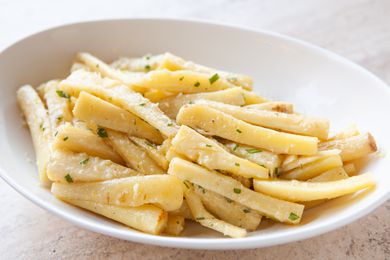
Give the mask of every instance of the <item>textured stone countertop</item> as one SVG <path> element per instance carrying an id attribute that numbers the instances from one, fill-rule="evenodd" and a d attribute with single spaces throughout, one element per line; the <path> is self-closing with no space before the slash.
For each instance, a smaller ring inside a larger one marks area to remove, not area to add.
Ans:
<path id="1" fill-rule="evenodd" d="M 51 1 L 45 0 L 25 1 L 0 0 L 0 50 L 20 38 L 45 28 L 65 23 L 90 19 L 97 19 L 121 17 L 143 17 L 148 16 L 188 18 L 199 18 L 274 31 L 304 40 L 331 50 L 361 65 L 371 71 L 389 84 L 390 80 L 390 1 L 344 0 L 333 1 L 323 0 L 312 1 L 308 0 L 287 1 L 225 0 L 205 1 L 201 0 L 131 1 L 83 1 Z M 390 200 L 367 216 L 341 229 L 304 241 L 268 248 L 238 251 L 216 251 L 188 250 L 158 247 L 133 243 L 83 230 L 41 209 L 20 195 L 0 179 L 0 259 L 73 259 L 77 258 L 152 259 L 347 259 L 390 259 Z"/>

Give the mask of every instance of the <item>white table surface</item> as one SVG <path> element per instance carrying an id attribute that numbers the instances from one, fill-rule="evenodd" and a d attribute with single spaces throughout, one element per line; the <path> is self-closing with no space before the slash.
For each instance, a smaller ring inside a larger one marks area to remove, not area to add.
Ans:
<path id="1" fill-rule="evenodd" d="M 134 17 L 159 17 L 204 19 L 238 25 L 270 30 L 296 37 L 326 48 L 343 56 L 361 65 L 371 71 L 389 84 L 390 80 L 390 1 L 384 0 L 373 1 L 361 0 L 299 0 L 295 1 L 283 0 L 274 1 L 238 0 L 222 0 L 208 1 L 204 0 L 128 1 L 76 1 L 72 0 L 62 1 L 22 1 L 0 0 L 0 50 L 19 39 L 40 30 L 65 23 L 87 20 Z M 153 259 L 319 259 L 390 259 L 390 205 L 389 201 L 367 216 L 343 228 L 318 237 L 286 245 L 260 249 L 237 251 L 201 251 L 164 248 L 127 242 L 81 229 L 39 208 L 21 196 L 0 179 L 0 259 L 72 259 L 76 258 Z"/>

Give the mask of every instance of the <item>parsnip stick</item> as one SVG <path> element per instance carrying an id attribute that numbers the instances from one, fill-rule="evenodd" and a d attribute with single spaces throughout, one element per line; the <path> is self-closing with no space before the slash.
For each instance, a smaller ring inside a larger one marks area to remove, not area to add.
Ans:
<path id="1" fill-rule="evenodd" d="M 170 119 L 155 105 L 145 98 L 140 94 L 133 91 L 126 86 L 118 84 L 118 82 L 105 78 L 101 78 L 98 74 L 79 70 L 74 72 L 66 79 L 60 82 L 60 89 L 74 96 L 78 96 L 80 92 L 85 91 L 93 95 L 97 96 L 118 106 L 128 111 L 141 118 L 160 131 L 165 137 L 171 137 L 175 135 L 177 131 L 177 125 Z"/>
<path id="2" fill-rule="evenodd" d="M 339 168 L 334 168 L 330 170 L 326 171 L 315 177 L 308 180 L 306 181 L 313 182 L 321 182 L 334 181 L 343 179 L 347 179 L 349 177 L 348 175 L 343 168 L 344 167 L 337 167 Z"/>
<path id="3" fill-rule="evenodd" d="M 122 133 L 111 130 L 107 130 L 108 138 L 109 142 L 116 152 L 120 154 L 125 161 L 127 166 L 132 168 L 137 171 L 146 175 L 155 174 L 163 174 L 166 172 L 160 167 L 149 157 L 147 153 L 136 145 L 129 139 L 127 135 Z"/>
<path id="4" fill-rule="evenodd" d="M 105 136 L 99 137 L 89 130 L 84 129 L 80 128 L 74 127 L 68 124 L 66 124 L 59 127 L 53 143 L 54 148 L 61 149 L 66 149 L 75 152 L 85 153 L 94 156 L 100 157 L 104 159 L 107 159 L 120 164 L 124 164 L 122 158 L 108 145 L 104 141 Z"/>
<path id="5" fill-rule="evenodd" d="M 52 133 L 54 134 L 58 126 L 62 125 L 66 122 L 72 122 L 73 118 L 70 108 L 70 96 L 66 95 L 61 91 L 58 88 L 59 81 L 55 80 L 45 83 L 42 88 L 44 93 L 44 98 L 46 102 L 49 115 L 50 124 L 51 124 Z"/>
<path id="6" fill-rule="evenodd" d="M 343 167 L 346 173 L 350 176 L 352 176 L 356 174 L 356 169 L 354 164 L 352 163 L 348 163 L 343 166 Z"/>
<path id="7" fill-rule="evenodd" d="M 45 185 L 49 183 L 46 171 L 47 165 L 50 159 L 50 145 L 52 134 L 48 115 L 46 110 L 43 104 L 36 91 L 29 85 L 25 85 L 20 88 L 17 92 L 17 100 L 20 107 L 27 122 L 33 142 L 40 181 Z"/>
<path id="8" fill-rule="evenodd" d="M 257 211 L 261 214 L 277 220 L 281 222 L 291 223 L 295 224 L 300 222 L 304 208 L 302 205 L 281 200 L 276 199 L 256 192 L 245 187 L 237 181 L 214 171 L 210 171 L 202 167 L 188 161 L 178 158 L 174 158 L 170 163 L 168 173 L 177 177 L 183 180 L 187 180 L 201 186 L 206 189 L 210 190 L 250 208 Z"/>
<path id="9" fill-rule="evenodd" d="M 168 211 L 179 209 L 183 200 L 183 193 L 182 182 L 175 177 L 165 174 L 163 175 L 136 176 L 91 183 L 77 183 L 71 184 L 53 183 L 51 190 L 54 195 L 58 197 L 67 199 L 92 201 L 98 203 L 120 206 L 127 207 L 134 207 L 146 204 L 154 204 Z"/>
<path id="10" fill-rule="evenodd" d="M 328 141 L 335 140 L 344 139 L 355 136 L 360 135 L 360 131 L 358 130 L 357 126 L 353 124 L 344 129 L 340 132 L 336 134 L 330 138 L 329 137 Z"/>
<path id="11" fill-rule="evenodd" d="M 291 154 L 310 155 L 317 153 L 317 145 L 318 139 L 314 137 L 310 137 L 278 132 L 274 130 L 268 129 L 258 126 L 254 126 L 225 113 L 204 105 L 195 104 L 193 105 L 187 105 L 181 108 L 177 116 L 177 122 L 180 124 L 184 124 L 194 128 L 199 128 L 209 133 L 226 139 L 264 149 L 277 153 Z"/>
<path id="12" fill-rule="evenodd" d="M 192 214 L 194 217 L 195 221 L 199 222 L 201 225 L 217 231 L 222 233 L 227 236 L 235 238 L 245 237 L 247 233 L 245 229 L 240 228 L 226 222 L 222 220 L 217 219 L 205 209 L 198 195 L 194 192 L 192 188 L 185 190 L 184 194 L 187 202 Z"/>
<path id="13" fill-rule="evenodd" d="M 176 118 L 178 112 L 181 107 L 187 104 L 190 104 L 197 100 L 201 99 L 217 101 L 222 102 L 227 104 L 236 105 L 240 106 L 245 104 L 244 93 L 242 88 L 233 88 L 212 92 L 207 92 L 191 94 L 185 94 L 172 97 L 165 99 L 159 101 L 159 106 L 161 110 L 165 113 L 171 118 Z"/>
<path id="14" fill-rule="evenodd" d="M 316 155 L 310 156 L 299 156 L 297 159 L 292 162 L 288 164 L 284 164 L 281 168 L 282 172 L 286 172 L 296 168 L 301 167 L 307 164 L 323 159 L 332 155 L 339 155 L 341 151 L 336 149 L 332 149 L 334 150 L 329 150 L 319 151 Z"/>
<path id="15" fill-rule="evenodd" d="M 333 141 L 323 142 L 319 144 L 319 150 L 337 149 L 341 150 L 340 155 L 343 161 L 349 161 L 360 158 L 376 151 L 377 149 L 376 143 L 373 137 L 370 133 L 367 133 L 355 136 L 344 139 L 335 140 Z"/>
<path id="16" fill-rule="evenodd" d="M 168 218 L 168 214 L 164 211 L 156 206 L 150 205 L 145 205 L 138 207 L 122 207 L 98 203 L 89 201 L 75 200 L 60 198 L 63 200 L 71 204 L 84 209 L 88 210 L 119 222 L 133 228 L 147 233 L 154 234 L 160 234 L 165 228 L 167 224 Z"/>
<path id="17" fill-rule="evenodd" d="M 239 144 L 231 142 L 224 143 L 231 153 L 232 153 L 238 156 L 242 157 L 259 165 L 263 165 L 265 167 L 269 170 L 270 177 L 275 177 L 275 174 L 279 171 L 280 163 L 281 163 L 280 156 L 274 153 L 265 150 L 259 149 L 249 146 Z"/>
<path id="18" fill-rule="evenodd" d="M 254 104 L 245 106 L 245 108 L 247 108 L 259 110 L 264 110 L 273 111 L 277 112 L 290 114 L 294 113 L 293 106 L 293 104 L 285 102 L 276 101 L 272 101 L 270 102 L 266 102 L 259 104 Z"/>
<path id="19" fill-rule="evenodd" d="M 178 236 L 183 231 L 185 223 L 185 218 L 182 216 L 169 213 L 168 216 L 168 220 L 167 225 L 164 231 L 164 233 L 169 234 L 167 235 Z"/>
<path id="20" fill-rule="evenodd" d="M 90 156 L 84 153 L 76 153 L 65 151 L 54 151 L 48 164 L 47 169 L 47 174 L 50 180 L 54 182 L 66 183 L 90 182 L 102 181 L 112 179 L 139 175 L 141 174 L 129 168 L 122 166 L 111 161 L 102 159 L 98 157 Z"/>
<path id="21" fill-rule="evenodd" d="M 303 182 L 294 180 L 290 181 L 286 180 L 274 180 L 270 181 L 254 180 L 254 189 L 258 191 L 280 199 L 284 199 L 290 201 L 310 201 L 322 199 L 330 199 L 352 193 L 357 191 L 375 186 L 375 183 L 372 174 L 367 173 L 361 175 L 355 176 L 345 179 L 335 181 L 323 182 Z"/>
<path id="22" fill-rule="evenodd" d="M 301 167 L 297 168 L 285 173 L 282 173 L 282 178 L 289 179 L 306 180 L 312 178 L 313 178 L 323 172 L 329 170 L 333 168 L 340 167 L 342 166 L 342 161 L 339 155 L 333 155 L 326 157 L 323 159 L 321 159 L 312 163 L 307 164 Z"/>
<path id="23" fill-rule="evenodd" d="M 195 192 L 200 198 L 207 210 L 209 210 L 212 214 L 225 221 L 236 226 L 241 227 L 247 230 L 256 230 L 261 220 L 261 215 L 254 211 L 236 202 L 222 196 L 217 193 L 207 190 L 202 187 L 198 185 L 194 185 Z"/>
<path id="24" fill-rule="evenodd" d="M 74 107 L 73 112 L 76 117 L 87 122 L 93 122 L 100 126 L 105 127 L 132 135 L 147 139 L 155 143 L 161 143 L 163 139 L 159 131 L 143 120 L 129 112 L 125 110 L 90 94 L 86 92 L 81 92 Z"/>
<path id="25" fill-rule="evenodd" d="M 183 200 L 183 202 L 179 209 L 172 211 L 170 211 L 170 214 L 173 214 L 182 216 L 186 219 L 189 219 L 194 220 L 194 219 L 186 201 L 187 200 Z"/>
<path id="26" fill-rule="evenodd" d="M 129 136 L 130 140 L 132 141 L 145 151 L 148 155 L 149 157 L 153 159 L 155 163 L 160 166 L 163 170 L 167 170 L 169 162 L 168 161 L 165 157 L 163 153 L 160 151 L 156 145 L 151 143 L 147 140 L 139 138 L 133 136 Z"/>
<path id="27" fill-rule="evenodd" d="M 236 118 L 252 124 L 269 128 L 302 135 L 313 136 L 323 139 L 328 138 L 329 121 L 324 119 L 308 117 L 296 114 L 289 114 L 264 110 L 258 110 L 241 107 L 208 100 L 198 100 L 194 103 L 208 106 L 230 115 Z"/>
<path id="28" fill-rule="evenodd" d="M 136 58 L 132 59 L 126 58 L 121 58 L 116 61 L 111 66 L 118 69 L 133 71 L 143 72 L 147 72 L 151 70 L 162 69 L 167 69 L 171 71 L 182 70 L 189 70 L 193 71 L 207 74 L 212 75 L 216 73 L 230 82 L 235 85 L 244 87 L 245 88 L 251 90 L 253 83 L 251 77 L 245 75 L 239 74 L 218 70 L 194 63 L 183 59 L 170 53 L 163 53 L 165 54 L 155 55 L 156 56 L 147 55 L 141 58 Z"/>
<path id="29" fill-rule="evenodd" d="M 261 178 L 268 178 L 268 170 L 264 167 L 245 159 L 243 159 L 232 154 L 223 149 L 217 142 L 203 136 L 185 125 L 182 125 L 177 134 L 172 141 L 172 147 L 174 151 L 185 156 L 189 159 L 212 170 L 220 170 L 225 171 L 248 178 L 254 177 Z"/>

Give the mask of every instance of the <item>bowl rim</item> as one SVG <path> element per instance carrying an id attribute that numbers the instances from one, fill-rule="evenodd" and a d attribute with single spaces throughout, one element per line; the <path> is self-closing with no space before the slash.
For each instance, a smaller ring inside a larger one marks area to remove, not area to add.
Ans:
<path id="1" fill-rule="evenodd" d="M 289 231 L 289 236 L 283 235 L 272 235 L 272 238 L 262 239 L 261 235 L 242 238 L 197 238 L 179 237 L 159 236 L 143 233 L 135 230 L 131 230 L 132 232 L 94 224 L 87 220 L 84 220 L 61 209 L 53 208 L 50 203 L 35 195 L 30 193 L 29 190 L 22 187 L 12 178 L 8 175 L 0 164 L 0 177 L 20 194 L 40 207 L 80 227 L 95 232 L 130 241 L 134 242 L 167 247 L 194 249 L 221 250 L 225 250 L 258 248 L 284 244 L 292 242 L 306 239 L 332 231 L 355 221 L 371 212 L 383 203 L 390 198 L 390 189 L 377 196 L 371 204 L 358 210 L 354 215 L 345 214 L 345 216 L 321 226 L 312 228 L 306 228 L 302 226 L 298 229 Z M 234 29 L 263 35 L 295 45 L 299 46 L 326 57 L 333 59 L 350 67 L 367 76 L 378 84 L 375 86 L 390 94 L 390 89 L 385 82 L 366 69 L 326 49 L 298 39 L 278 33 L 247 26 L 240 26 L 231 24 L 200 19 L 167 18 L 145 17 L 138 17 L 136 18 L 94 19 L 68 23 L 37 31 L 28 36 L 22 37 L 0 50 L 0 57 L 15 48 L 24 41 L 52 31 L 60 30 L 66 27 L 100 23 L 131 22 L 139 21 L 156 23 L 167 22 L 219 27 L 221 29 Z"/>

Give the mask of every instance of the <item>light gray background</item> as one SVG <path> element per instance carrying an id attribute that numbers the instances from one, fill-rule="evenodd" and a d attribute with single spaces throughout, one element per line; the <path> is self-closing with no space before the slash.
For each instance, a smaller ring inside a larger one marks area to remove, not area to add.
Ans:
<path id="1" fill-rule="evenodd" d="M 73 0 L 61 1 L 40 0 L 36 1 L 22 1 L 0 0 L 0 50 L 23 37 L 46 28 L 66 23 L 93 19 L 143 17 L 197 18 L 274 31 L 305 40 L 333 51 L 361 65 L 371 71 L 389 84 L 390 80 L 390 0 L 372 1 L 356 0 L 309 0 L 287 1 L 224 0 L 206 1 L 201 0 L 131 1 L 77 1 Z M 162 248 L 123 241 L 80 229 L 39 208 L 25 199 L 0 179 L 0 259 L 59 259 L 81 258 L 148 259 L 249 259 L 343 259 L 347 258 L 366 259 L 390 259 L 390 202 L 386 203 L 369 215 L 352 224 L 333 232 L 304 241 L 262 249 L 238 251 L 202 251 Z"/>

